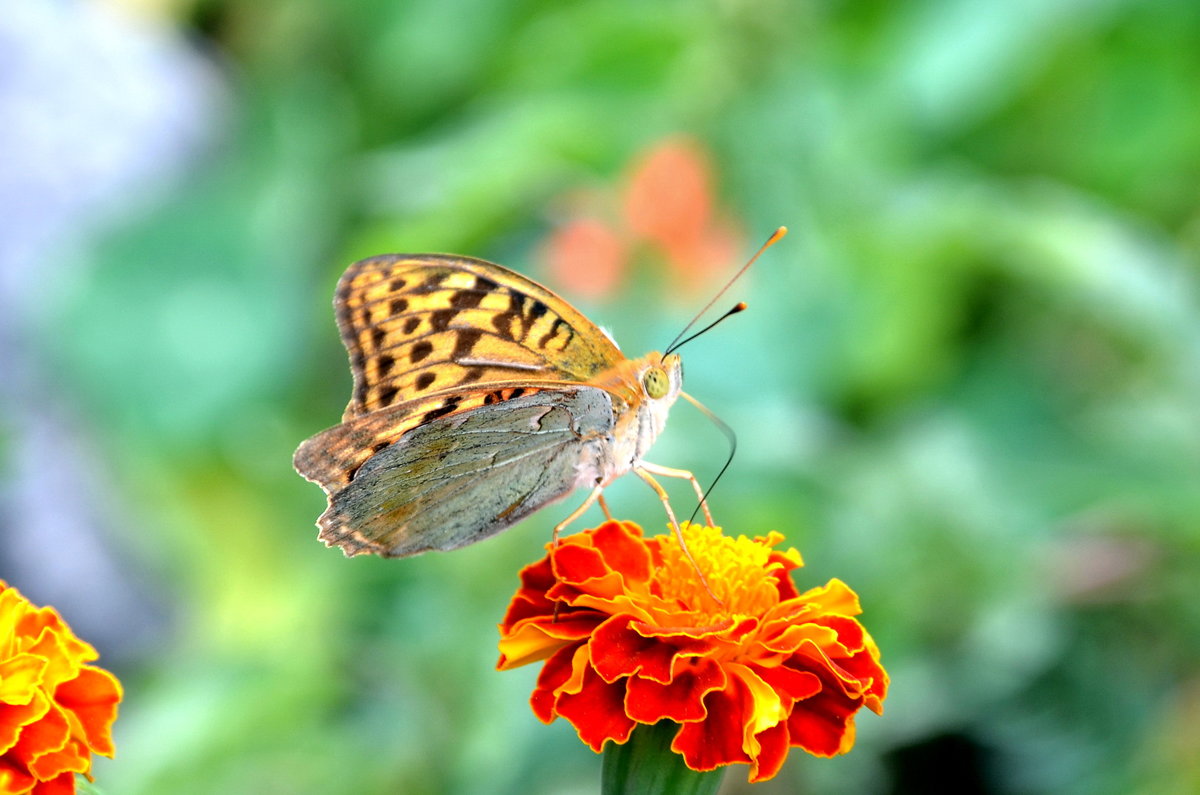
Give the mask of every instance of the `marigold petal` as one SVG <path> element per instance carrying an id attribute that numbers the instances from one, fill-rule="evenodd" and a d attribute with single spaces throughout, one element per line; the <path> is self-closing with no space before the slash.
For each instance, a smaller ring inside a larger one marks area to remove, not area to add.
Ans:
<path id="1" fill-rule="evenodd" d="M 65 712 L 56 705 L 51 705 L 50 709 L 40 718 L 24 727 L 18 740 L 7 753 L 8 757 L 27 766 L 38 779 L 50 778 L 66 768 L 56 768 L 54 760 L 44 764 L 40 769 L 35 767 L 35 763 L 46 756 L 60 751 L 66 747 L 71 735 L 71 725 Z"/>
<path id="2" fill-rule="evenodd" d="M 853 715 L 861 705 L 861 700 L 848 698 L 835 688 L 827 688 L 811 698 L 799 702 L 787 721 L 790 744 L 818 756 L 830 757 L 845 752 L 853 745 L 854 734 Z"/>
<path id="3" fill-rule="evenodd" d="M 820 677 L 810 671 L 797 669 L 786 666 L 779 666 L 767 667 L 754 666 L 754 671 L 776 691 L 784 695 L 791 703 L 808 698 L 821 691 L 822 685 Z"/>
<path id="4" fill-rule="evenodd" d="M 801 645 L 793 659 L 799 667 L 816 667 L 818 675 L 822 675 L 823 681 L 836 683 L 844 693 L 854 696 L 860 695 L 872 681 L 855 675 L 843 667 L 840 663 L 850 661 L 851 657 L 843 657 L 838 660 L 831 659 L 826 652 L 811 641 L 807 641 Z M 803 660 L 816 664 L 815 666 L 805 665 Z"/>
<path id="5" fill-rule="evenodd" d="M 497 665 L 497 670 L 508 670 L 549 657 L 563 646 L 589 636 L 596 625 L 602 618 L 591 612 L 578 611 L 574 613 L 564 613 L 557 622 L 550 616 L 527 619 L 507 630 L 501 625 L 502 638 L 499 644 L 501 655 Z"/>
<path id="6" fill-rule="evenodd" d="M 678 659 L 676 669 L 669 682 L 661 682 L 639 676 L 630 677 L 626 684 L 625 711 L 628 716 L 639 723 L 652 724 L 665 718 L 681 723 L 702 720 L 705 716 L 704 698 L 708 693 L 725 688 L 728 680 L 725 672 L 719 664 L 712 659 L 700 657 Z"/>
<path id="7" fill-rule="evenodd" d="M 102 669 L 89 665 L 83 667 L 78 677 L 60 686 L 55 695 L 56 701 L 74 714 L 80 723 L 86 744 L 92 752 L 111 757 L 114 752 L 111 737 L 111 727 L 117 716 L 117 706 L 122 697 L 122 689 L 118 680 L 110 673 Z"/>
<path id="8" fill-rule="evenodd" d="M 783 625 L 778 634 L 764 638 L 762 642 L 764 648 L 774 652 L 793 653 L 806 643 L 811 643 L 822 649 L 839 646 L 836 632 L 830 628 L 810 621 L 805 623 Z"/>
<path id="9" fill-rule="evenodd" d="M 745 717 L 746 741 L 749 743 L 752 736 L 778 724 L 786 718 L 787 714 L 779 694 L 750 667 L 737 663 L 726 663 L 726 669 L 740 680 L 749 695 L 744 703 L 747 708 Z M 753 754 L 757 749 L 747 748 Z"/>
<path id="10" fill-rule="evenodd" d="M 0 660 L 0 704 L 10 704 L 15 705 L 28 704 L 34 696 L 37 686 L 41 683 L 48 661 L 43 657 L 23 652 L 7 660 Z"/>
<path id="11" fill-rule="evenodd" d="M 572 677 L 574 660 L 578 647 L 566 647 L 560 649 L 548 658 L 539 674 L 531 699 L 531 706 L 536 716 L 544 723 L 551 723 L 557 716 L 554 711 L 558 696 L 558 692 Z"/>
<path id="12" fill-rule="evenodd" d="M 72 795 L 76 792 L 75 779 L 75 773 L 71 772 L 65 772 L 48 781 L 39 781 L 31 791 L 31 795 Z"/>
<path id="13" fill-rule="evenodd" d="M 770 779 L 777 774 L 786 760 L 789 749 L 789 730 L 786 723 L 780 723 L 756 735 L 755 739 L 758 745 L 758 751 L 753 758 L 749 775 L 749 782 L 754 783 Z"/>
<path id="14" fill-rule="evenodd" d="M 521 585 L 510 604 L 501 626 L 510 626 L 531 615 L 542 615 L 552 610 L 552 600 L 548 598 L 547 591 L 558 582 L 553 573 L 548 557 L 524 567 L 520 573 Z"/>
<path id="15" fill-rule="evenodd" d="M 592 542 L 600 552 L 606 564 L 610 569 L 621 573 L 628 584 L 636 582 L 648 582 L 652 573 L 652 560 L 648 549 L 642 536 L 642 530 L 638 525 L 627 522 L 609 521 L 597 528 L 591 535 Z"/>
<path id="16" fill-rule="evenodd" d="M 565 601 L 572 602 L 568 594 L 575 592 L 585 592 L 590 594 L 606 596 L 610 598 L 619 595 L 622 591 L 622 578 L 620 573 L 610 570 L 598 549 L 575 544 L 563 543 L 552 555 L 553 567 L 558 577 L 558 582 L 549 592 L 551 598 L 561 598 Z"/>
<path id="17" fill-rule="evenodd" d="M 597 627 L 590 644 L 592 664 L 597 672 L 605 681 L 612 682 L 620 677 L 639 672 L 644 676 L 662 682 L 670 681 L 671 665 L 677 651 L 674 647 L 644 636 L 630 626 L 634 619 L 629 616 L 619 616 L 610 619 Z"/>
<path id="18" fill-rule="evenodd" d="M 801 594 L 800 598 L 813 607 L 827 613 L 850 617 L 859 615 L 862 611 L 857 594 L 839 579 L 833 578 L 826 585 L 814 588 Z"/>
<path id="19" fill-rule="evenodd" d="M 618 743 L 626 742 L 636 723 L 626 715 L 624 707 L 625 688 L 623 683 L 611 684 L 606 682 L 590 668 L 586 668 L 578 692 L 560 694 L 557 704 L 557 713 L 573 725 L 582 741 L 598 753 L 606 741 L 612 740 Z"/>
<path id="20" fill-rule="evenodd" d="M 0 757 L 0 795 L 23 795 L 32 791 L 37 782 L 36 778 L 26 769 L 13 763 L 4 757 Z"/>
<path id="21" fill-rule="evenodd" d="M 37 691 L 29 703 L 20 705 L 6 705 L 0 704 L 0 753 L 7 753 L 19 740 L 23 728 L 41 719 L 51 708 L 51 701 L 43 692 Z"/>
<path id="22" fill-rule="evenodd" d="M 27 653 L 40 657 L 47 662 L 38 685 L 51 694 L 59 684 L 76 676 L 81 662 L 72 653 L 64 638 L 48 627 L 42 629 L 34 643 L 27 646 Z"/>
<path id="23" fill-rule="evenodd" d="M 710 692 L 704 699 L 705 717 L 699 721 L 684 723 L 671 745 L 672 750 L 682 755 L 687 766 L 696 771 L 712 770 L 719 766 L 736 763 L 746 763 L 752 761 L 743 746 L 744 708 L 745 692 L 734 678 L 726 689 Z"/>

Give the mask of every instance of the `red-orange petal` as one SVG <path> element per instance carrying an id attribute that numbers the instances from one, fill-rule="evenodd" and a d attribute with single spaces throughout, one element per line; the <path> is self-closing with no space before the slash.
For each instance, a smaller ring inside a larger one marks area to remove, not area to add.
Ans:
<path id="1" fill-rule="evenodd" d="M 76 791 L 75 772 L 65 772 L 50 780 L 38 782 L 29 795 L 73 795 Z"/>
<path id="2" fill-rule="evenodd" d="M 591 534 L 592 542 L 599 551 L 605 563 L 610 569 L 621 573 L 627 582 L 645 582 L 650 579 L 652 572 L 652 560 L 642 537 L 640 528 L 630 523 L 611 521 L 602 525 Z"/>
<path id="3" fill-rule="evenodd" d="M 755 739 L 759 745 L 759 749 L 752 762 L 749 778 L 751 784 L 770 779 L 778 773 L 786 759 L 789 749 L 789 732 L 786 723 L 781 723 L 755 735 Z"/>
<path id="4" fill-rule="evenodd" d="M 556 716 L 554 711 L 557 699 L 557 691 L 564 686 L 573 674 L 573 659 L 578 647 L 572 646 L 558 650 L 545 662 L 539 674 L 531 700 L 531 704 L 536 716 L 545 723 L 551 723 Z"/>
<path id="5" fill-rule="evenodd" d="M 734 679 L 727 690 L 710 692 L 704 700 L 705 716 L 702 720 L 683 724 L 670 747 L 682 755 L 688 768 L 699 771 L 707 771 L 726 764 L 745 763 L 752 761 L 743 747 L 743 728 L 745 724 L 747 694 L 741 684 Z"/>
<path id="6" fill-rule="evenodd" d="M 637 676 L 627 679 L 627 691 L 624 704 L 626 713 L 633 719 L 641 723 L 652 724 L 666 718 L 681 723 L 701 720 L 707 715 L 703 704 L 706 695 L 727 686 L 728 678 L 720 665 L 710 658 L 698 657 L 679 661 L 690 664 L 680 665 L 668 684 Z"/>
<path id="7" fill-rule="evenodd" d="M 25 767 L 16 765 L 4 757 L 0 757 L 0 793 L 7 795 L 11 793 L 29 793 L 37 783 L 36 779 Z"/>
<path id="8" fill-rule="evenodd" d="M 567 720 L 576 728 L 581 740 L 598 753 L 607 739 L 624 744 L 636 723 L 624 713 L 624 684 L 608 684 L 590 668 L 586 668 L 583 675 L 583 685 L 578 693 L 564 693 L 559 696 L 556 708 L 557 713 Z"/>
<path id="9" fill-rule="evenodd" d="M 83 666 L 78 677 L 60 686 L 55 695 L 56 701 L 65 708 L 72 711 L 80 722 L 86 742 L 91 751 L 111 757 L 114 751 L 111 738 L 111 727 L 117 716 L 117 707 L 122 695 L 121 686 L 117 679 L 107 671 L 91 666 Z"/>
<path id="10" fill-rule="evenodd" d="M 811 754 L 827 757 L 837 755 L 848 748 L 846 741 L 854 714 L 861 704 L 861 700 L 849 698 L 835 689 L 827 688 L 820 693 L 797 704 L 787 723 L 791 745 L 800 747 Z"/>

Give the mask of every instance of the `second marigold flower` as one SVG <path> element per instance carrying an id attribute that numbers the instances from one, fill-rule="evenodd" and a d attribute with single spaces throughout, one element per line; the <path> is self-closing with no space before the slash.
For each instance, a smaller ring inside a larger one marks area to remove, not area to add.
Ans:
<path id="1" fill-rule="evenodd" d="M 0 579 L 0 795 L 56 795 L 75 792 L 76 774 L 90 775 L 92 754 L 113 756 L 111 730 L 122 692 L 118 680 L 109 672 L 89 664 L 99 656 L 93 647 L 78 638 L 53 608 L 32 606 L 19 592 Z"/>
<path id="2" fill-rule="evenodd" d="M 792 746 L 825 757 L 845 752 L 854 744 L 854 714 L 863 706 L 880 713 L 888 681 L 873 640 L 854 617 L 860 612 L 857 596 L 839 579 L 799 594 L 788 572 L 803 565 L 796 550 L 774 550 L 784 537 L 774 531 L 765 538 L 727 537 L 719 529 L 685 524 L 682 530 L 695 567 L 673 535 L 644 538 L 637 524 L 612 522 L 562 540 L 546 557 L 521 571 L 521 584 L 501 625 L 500 670 L 545 660 L 531 702 L 535 714 L 546 723 L 563 716 L 594 751 L 609 741 L 625 743 L 636 726 L 670 720 L 681 725 L 670 746 L 692 770 L 703 771 L 734 763 L 749 763 L 751 782 L 770 778 L 778 772 Z"/>

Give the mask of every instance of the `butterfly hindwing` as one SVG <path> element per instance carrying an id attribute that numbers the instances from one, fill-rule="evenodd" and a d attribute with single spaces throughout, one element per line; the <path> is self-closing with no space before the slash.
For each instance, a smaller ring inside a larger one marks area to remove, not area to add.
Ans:
<path id="1" fill-rule="evenodd" d="M 428 419 L 429 402 L 416 401 L 425 414 L 400 405 L 351 420 L 312 438 L 297 451 L 296 465 L 304 476 L 319 483 L 329 493 L 329 507 L 319 520 L 322 540 L 349 553 L 372 552 L 386 556 L 407 556 L 434 549 L 449 550 L 478 541 L 508 527 L 548 503 L 563 498 L 582 482 L 600 477 L 615 422 L 611 397 L 603 390 L 582 385 L 561 385 L 553 389 L 510 390 L 504 400 L 479 401 L 480 393 L 465 395 L 479 405 Z M 404 429 L 383 442 L 374 440 L 388 423 Z"/>
<path id="2" fill-rule="evenodd" d="M 355 388 L 343 418 L 350 418 L 439 391 L 460 390 L 495 381 L 526 379 L 584 382 L 625 358 L 600 329 L 557 295 L 525 277 L 493 263 L 461 256 L 421 254 L 376 256 L 352 264 L 339 282 L 334 302 L 339 328 L 349 353 Z"/>

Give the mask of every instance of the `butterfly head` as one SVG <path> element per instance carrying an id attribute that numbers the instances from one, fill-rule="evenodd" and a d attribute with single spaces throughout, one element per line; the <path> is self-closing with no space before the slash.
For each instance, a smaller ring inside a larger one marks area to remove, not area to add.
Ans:
<path id="1" fill-rule="evenodd" d="M 680 356 L 672 353 L 665 356 L 653 354 L 647 357 L 646 365 L 642 370 L 640 376 L 641 387 L 647 398 L 656 401 L 664 401 L 668 405 L 674 402 L 682 389 L 682 362 Z"/>

